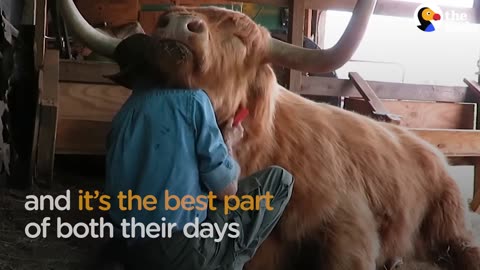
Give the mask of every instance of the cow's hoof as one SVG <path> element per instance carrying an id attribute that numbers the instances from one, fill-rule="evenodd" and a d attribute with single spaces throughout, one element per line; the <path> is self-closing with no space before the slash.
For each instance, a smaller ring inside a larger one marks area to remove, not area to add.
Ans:
<path id="1" fill-rule="evenodd" d="M 394 270 L 400 268 L 400 267 L 403 263 L 403 259 L 399 257 L 395 257 L 395 258 L 388 260 L 386 264 L 385 265 L 385 270 Z"/>

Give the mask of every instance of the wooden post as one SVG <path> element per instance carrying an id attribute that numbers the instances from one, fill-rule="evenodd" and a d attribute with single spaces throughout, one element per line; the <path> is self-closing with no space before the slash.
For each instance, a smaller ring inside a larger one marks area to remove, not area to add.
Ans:
<path id="1" fill-rule="evenodd" d="M 303 42 L 304 32 L 303 28 L 304 24 L 305 6 L 305 0 L 289 0 L 289 19 L 288 42 L 289 42 L 295 45 L 303 47 Z M 300 71 L 292 70 L 291 68 L 289 77 L 288 84 L 290 90 L 296 92 L 300 91 L 301 87 L 302 74 Z"/>
<path id="2" fill-rule="evenodd" d="M 51 185 L 53 178 L 54 161 L 58 111 L 59 70 L 59 50 L 46 50 L 43 72 L 43 79 L 39 82 L 40 92 L 39 124 L 38 131 L 36 162 L 36 174 L 39 180 L 44 184 Z"/>
<path id="3" fill-rule="evenodd" d="M 304 28 L 305 36 L 308 36 L 306 37 L 311 38 L 312 34 L 312 11 L 311 9 L 307 9 L 306 11 L 305 9 L 304 20 Z"/>
<path id="4" fill-rule="evenodd" d="M 311 10 L 311 33 L 313 36 L 313 41 L 317 44 L 318 44 L 317 39 L 318 23 L 319 16 L 320 14 L 318 10 Z"/>
<path id="5" fill-rule="evenodd" d="M 35 56 L 35 66 L 38 71 L 43 65 L 45 53 L 45 39 L 47 28 L 47 0 L 37 0 L 35 6 L 35 47 L 36 51 Z"/>
<path id="6" fill-rule="evenodd" d="M 472 211 L 476 212 L 480 214 L 480 158 L 476 158 L 473 163 L 474 169 L 474 181 L 473 196 L 472 201 L 470 206 Z M 464 83 L 468 86 L 468 88 L 475 96 L 480 101 L 480 87 L 479 83 L 466 79 L 464 79 Z M 479 120 L 480 112 L 480 102 L 477 102 L 477 130 L 480 126 L 480 118 Z"/>
<path id="7" fill-rule="evenodd" d="M 315 21 L 316 26 L 314 30 L 315 32 L 315 42 L 320 48 L 324 49 L 325 47 L 325 43 L 326 15 L 326 11 L 322 10 L 318 10 L 320 11 L 316 11 L 316 17 Z"/>
<path id="8" fill-rule="evenodd" d="M 480 158 L 476 158 L 474 164 L 474 179 L 473 198 L 470 206 L 471 210 L 480 214 Z"/>

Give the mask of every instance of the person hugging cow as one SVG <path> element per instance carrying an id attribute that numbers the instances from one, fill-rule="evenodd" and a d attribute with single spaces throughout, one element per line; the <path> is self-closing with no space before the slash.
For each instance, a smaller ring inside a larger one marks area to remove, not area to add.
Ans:
<path id="1" fill-rule="evenodd" d="M 112 205 L 109 215 L 113 223 L 119 227 L 122 220 L 134 217 L 137 222 L 177 223 L 171 238 L 156 238 L 116 239 L 111 246 L 122 246 L 123 262 L 126 269 L 228 269 L 241 270 L 277 224 L 292 194 L 293 176 L 281 167 L 273 166 L 258 172 L 239 181 L 240 169 L 232 155 L 234 147 L 238 147 L 243 135 L 242 123 L 234 126 L 232 118 L 222 131 L 218 128 L 214 111 L 208 95 L 202 89 L 192 89 L 188 77 L 192 67 L 165 55 L 157 62 L 150 50 L 132 51 L 131 43 L 143 44 L 139 48 L 148 48 L 153 45 L 151 39 L 142 34 L 135 34 L 122 42 L 117 49 L 115 58 L 121 68 L 119 73 L 108 77 L 119 84 L 132 89 L 132 94 L 114 117 L 107 141 L 105 192 L 113 197 L 120 192 L 125 193 L 129 190 L 140 196 L 155 195 L 159 202 L 164 202 L 164 190 L 179 197 L 187 195 L 195 197 L 212 192 L 220 199 L 215 201 L 217 211 L 199 210 L 188 211 L 181 208 L 175 211 L 165 211 L 165 207 L 159 203 L 157 211 L 120 211 L 117 205 Z M 217 242 L 213 238 L 187 237 L 182 233 L 184 225 L 196 219 L 222 227 L 225 223 L 234 222 L 240 225 L 238 238 L 226 238 Z M 223 210 L 225 204 L 221 202 L 224 196 L 240 194 L 258 197 L 269 193 L 273 196 L 270 210 L 263 205 L 254 211 L 238 210 L 225 214 Z"/>

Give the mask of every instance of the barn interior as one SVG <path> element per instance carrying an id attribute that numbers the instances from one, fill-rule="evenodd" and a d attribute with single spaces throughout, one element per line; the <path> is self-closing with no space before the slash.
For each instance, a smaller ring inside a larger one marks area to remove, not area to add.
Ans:
<path id="1" fill-rule="evenodd" d="M 130 94 L 130 90 L 104 77 L 120 71 L 118 65 L 109 59 L 97 54 L 75 37 L 53 0 L 0 0 L 3 33 L 0 38 L 2 133 L 1 159 L 3 171 L 0 192 L 0 269 L 88 269 L 100 252 L 104 240 L 88 238 L 83 239 L 27 238 L 24 227 L 31 221 L 41 222 L 45 216 L 60 216 L 71 223 L 100 217 L 103 213 L 92 211 L 25 211 L 25 197 L 30 194 L 64 194 L 67 189 L 73 191 L 102 189 L 104 173 L 105 140 L 110 128 L 111 120 Z M 465 202 L 469 207 L 476 237 L 480 238 L 480 0 L 445 0 L 432 2 L 442 16 L 433 33 L 418 30 L 417 13 L 420 5 L 431 5 L 425 0 L 378 0 L 367 29 L 355 53 L 345 65 L 330 73 L 310 74 L 274 65 L 279 83 L 297 94 L 317 102 L 325 103 L 408 128 L 436 147 L 449 158 L 451 172 L 461 189 Z M 329 48 L 337 42 L 349 22 L 356 0 L 250 0 L 241 2 L 221 0 L 75 0 L 75 5 L 89 24 L 111 36 L 125 38 L 136 33 L 150 34 L 154 31 L 159 17 L 172 6 L 216 6 L 244 13 L 269 30 L 274 38 L 311 49 Z M 409 261 L 399 269 L 440 269 L 435 266 Z"/>

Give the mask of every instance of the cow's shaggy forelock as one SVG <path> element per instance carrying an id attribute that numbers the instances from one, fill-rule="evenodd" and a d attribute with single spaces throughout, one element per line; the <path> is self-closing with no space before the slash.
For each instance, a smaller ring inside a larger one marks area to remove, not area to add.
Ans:
<path id="1" fill-rule="evenodd" d="M 231 118 L 240 106 L 247 106 L 251 111 L 251 118 L 255 118 L 264 123 L 271 117 L 271 109 L 265 111 L 265 99 L 271 99 L 271 92 L 276 86 L 276 77 L 266 60 L 270 36 L 269 32 L 264 28 L 257 25 L 245 14 L 238 12 L 226 12 L 222 8 L 175 7 L 162 16 L 167 16 L 172 13 L 180 13 L 198 16 L 206 22 L 209 36 L 208 42 L 200 48 L 192 48 L 196 56 L 199 69 L 191 75 L 193 84 L 206 90 L 210 94 L 220 124 Z M 256 104 L 263 104 L 257 107 Z"/>

